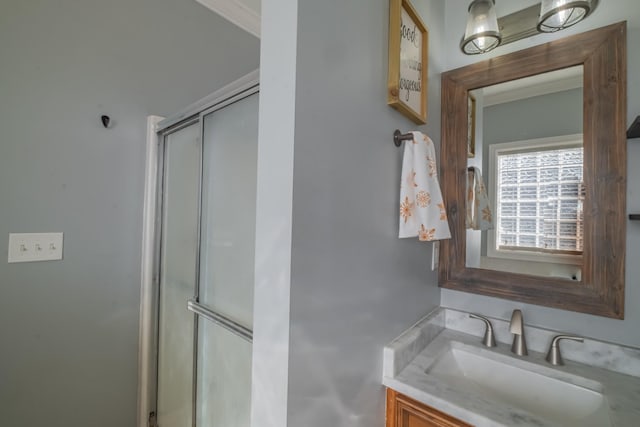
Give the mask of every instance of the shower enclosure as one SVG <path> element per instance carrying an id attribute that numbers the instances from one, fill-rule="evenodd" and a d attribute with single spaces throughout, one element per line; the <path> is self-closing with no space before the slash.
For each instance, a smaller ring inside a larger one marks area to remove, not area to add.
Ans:
<path id="1" fill-rule="evenodd" d="M 234 90 L 224 90 L 178 117 L 160 122 L 157 131 L 158 164 L 153 278 L 151 286 L 153 306 L 150 314 L 153 331 L 147 341 L 151 348 L 147 361 L 149 373 L 146 424 L 161 427 L 249 427 L 251 392 L 252 317 L 253 305 L 258 121 L 258 80 Z"/>

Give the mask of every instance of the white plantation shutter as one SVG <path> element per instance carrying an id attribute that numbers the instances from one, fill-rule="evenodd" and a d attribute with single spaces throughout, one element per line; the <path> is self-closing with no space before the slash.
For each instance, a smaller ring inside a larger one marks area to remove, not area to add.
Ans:
<path id="1" fill-rule="evenodd" d="M 540 252 L 553 252 L 578 253 L 582 252 L 583 238 L 583 205 L 584 193 L 582 180 L 583 148 L 542 149 L 538 151 L 505 153 L 498 153 L 497 184 L 497 230 L 496 243 L 497 249 L 507 249 L 530 250 Z"/>

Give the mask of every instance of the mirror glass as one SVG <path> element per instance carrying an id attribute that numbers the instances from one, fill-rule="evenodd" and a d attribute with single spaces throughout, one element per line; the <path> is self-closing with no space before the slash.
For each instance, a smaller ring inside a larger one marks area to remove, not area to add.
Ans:
<path id="1" fill-rule="evenodd" d="M 582 274 L 582 255 L 584 224 L 583 205 L 585 192 L 583 178 L 583 66 L 580 65 L 468 91 L 468 140 L 466 196 L 466 267 L 550 277 L 580 282 Z"/>

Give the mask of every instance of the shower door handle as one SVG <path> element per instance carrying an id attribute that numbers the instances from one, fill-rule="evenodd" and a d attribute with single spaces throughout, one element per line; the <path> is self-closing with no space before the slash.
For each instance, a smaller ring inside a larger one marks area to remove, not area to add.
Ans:
<path id="1" fill-rule="evenodd" d="M 187 301 L 187 309 L 204 318 L 217 324 L 227 330 L 251 343 L 253 338 L 253 334 L 251 330 L 229 318 L 213 311 L 203 305 L 192 299 Z"/>

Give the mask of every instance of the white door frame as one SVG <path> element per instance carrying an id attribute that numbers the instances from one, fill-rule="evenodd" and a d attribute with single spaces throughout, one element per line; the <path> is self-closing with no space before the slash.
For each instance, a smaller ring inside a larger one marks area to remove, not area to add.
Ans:
<path id="1" fill-rule="evenodd" d="M 140 301 L 139 332 L 138 375 L 138 403 L 137 426 L 142 427 L 147 427 L 150 410 L 154 396 L 155 382 L 151 379 L 156 376 L 152 371 L 154 365 L 151 361 L 154 357 L 155 339 L 154 278 L 155 244 L 155 227 L 157 214 L 158 156 L 159 144 L 158 123 L 165 118 L 158 116 L 147 116 L 147 122 L 145 180 L 143 216 Z"/>

